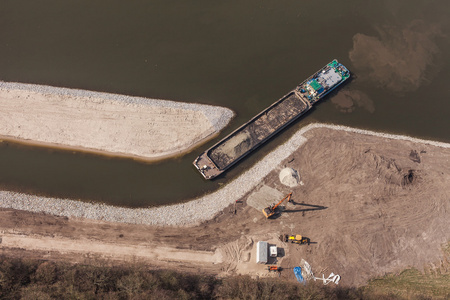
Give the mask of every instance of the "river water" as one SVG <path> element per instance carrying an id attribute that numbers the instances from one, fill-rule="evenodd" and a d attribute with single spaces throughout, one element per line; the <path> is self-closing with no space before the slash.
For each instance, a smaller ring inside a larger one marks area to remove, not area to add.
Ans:
<path id="1" fill-rule="evenodd" d="M 44 0 L 40 1 L 2 0 L 0 7 L 0 80 L 48 85 L 224 106 L 234 110 L 238 115 L 219 137 L 181 157 L 157 163 L 143 163 L 129 159 L 104 157 L 90 154 L 26 146 L 4 142 L 0 143 L 0 188 L 39 194 L 85 200 L 93 200 L 132 207 L 158 205 L 184 201 L 218 188 L 245 170 L 304 125 L 313 122 L 324 122 L 442 141 L 450 143 L 450 41 L 450 2 L 446 0 L 434 1 L 405 0 L 401 1 L 337 1 L 333 0 L 313 1 L 200 1 L 132 1 Z M 211 182 L 203 180 L 191 163 L 197 155 L 278 99 L 335 57 L 354 73 L 352 81 L 316 106 L 310 113 L 221 177 Z"/>

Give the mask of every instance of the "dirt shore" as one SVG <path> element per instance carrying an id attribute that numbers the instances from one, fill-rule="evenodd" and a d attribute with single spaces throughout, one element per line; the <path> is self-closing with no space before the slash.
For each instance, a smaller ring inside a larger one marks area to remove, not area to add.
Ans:
<path id="1" fill-rule="evenodd" d="M 71 89 L 27 84 L 0 82 L 0 137 L 49 146 L 84 150 L 129 156 L 149 160 L 153 160 L 181 154 L 212 137 L 225 127 L 235 114 L 231 110 L 221 107 L 144 98 Z"/>
<path id="2" fill-rule="evenodd" d="M 249 274 L 255 276 L 271 276 L 264 266 L 255 263 L 255 246 L 257 241 L 264 240 L 279 247 L 279 257 L 270 261 L 284 268 L 280 276 L 290 280 L 295 280 L 292 270 L 303 259 L 309 262 L 316 277 L 327 276 L 332 272 L 341 276 L 340 284 L 354 286 L 366 283 L 370 278 L 410 267 L 437 272 L 448 272 L 448 260 L 441 251 L 450 239 L 450 185 L 450 145 L 341 127 L 321 125 L 304 130 L 265 158 L 228 186 L 239 190 L 229 199 L 219 195 L 227 194 L 227 185 L 209 197 L 219 196 L 219 201 L 234 200 L 217 206 L 222 210 L 207 219 L 187 227 L 128 224 L 54 215 L 4 208 L 0 210 L 0 254 L 87 263 L 102 259 L 115 263 L 138 262 L 153 268 L 167 268 L 224 275 L 229 274 Z M 278 197 L 254 197 L 262 193 L 268 196 L 267 189 L 281 196 L 293 191 L 293 203 L 283 204 L 278 218 L 267 220 L 255 204 L 254 198 L 277 203 Z M 287 166 L 298 171 L 300 178 L 299 186 L 289 187 L 280 183 L 279 172 Z M 295 245 L 279 240 L 283 234 L 301 234 L 311 239 L 311 245 Z M 193 201 L 191 216 L 217 204 Z M 166 207 L 167 217 L 173 217 L 170 207 Z"/>

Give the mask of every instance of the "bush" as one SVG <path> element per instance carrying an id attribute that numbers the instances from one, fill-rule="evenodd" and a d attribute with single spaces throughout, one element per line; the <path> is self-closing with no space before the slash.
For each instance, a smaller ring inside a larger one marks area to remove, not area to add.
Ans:
<path id="1" fill-rule="evenodd" d="M 426 278 L 415 271 L 406 271 L 399 276 L 382 278 L 372 282 L 367 286 L 359 289 L 336 286 L 325 286 L 318 282 L 312 282 L 304 286 L 294 282 L 288 282 L 277 278 L 253 279 L 248 276 L 237 276 L 218 279 L 213 276 L 181 273 L 166 270 L 160 271 L 148 270 L 141 266 L 118 267 L 74 265 L 44 261 L 38 261 L 11 259 L 0 257 L 0 299 L 112 299 L 155 299 L 159 300 L 174 299 L 263 299 L 396 299 L 404 295 L 398 294 L 403 290 L 398 286 L 407 286 L 407 291 L 417 286 L 417 278 L 426 283 L 420 286 L 429 288 L 433 296 L 448 295 L 448 275 L 443 275 L 438 278 Z"/>

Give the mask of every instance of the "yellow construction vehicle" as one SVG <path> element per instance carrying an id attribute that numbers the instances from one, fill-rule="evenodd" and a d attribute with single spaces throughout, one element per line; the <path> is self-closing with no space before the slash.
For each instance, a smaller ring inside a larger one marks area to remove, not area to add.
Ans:
<path id="1" fill-rule="evenodd" d="M 289 242 L 298 244 L 303 245 L 301 244 L 306 244 L 310 245 L 310 239 L 301 235 L 285 235 L 285 241 L 286 243 Z"/>
<path id="2" fill-rule="evenodd" d="M 288 203 L 289 202 L 291 198 L 292 192 L 290 193 L 280 201 L 276 204 L 270 206 L 263 209 L 262 211 L 266 218 L 269 218 L 275 215 L 276 213 L 276 208 L 287 199 L 288 199 Z"/>

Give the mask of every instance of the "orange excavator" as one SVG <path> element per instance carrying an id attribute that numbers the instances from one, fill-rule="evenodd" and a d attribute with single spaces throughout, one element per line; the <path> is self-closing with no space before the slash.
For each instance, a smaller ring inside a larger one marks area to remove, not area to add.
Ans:
<path id="1" fill-rule="evenodd" d="M 282 271 L 282 267 L 279 267 L 275 265 L 269 265 L 271 266 L 267 266 L 267 270 L 270 272 L 280 272 Z"/>
<path id="2" fill-rule="evenodd" d="M 290 193 L 280 201 L 276 204 L 274 204 L 270 206 L 263 209 L 262 211 L 266 218 L 269 218 L 275 215 L 277 207 L 287 199 L 288 201 L 289 202 L 291 198 L 292 192 Z"/>

